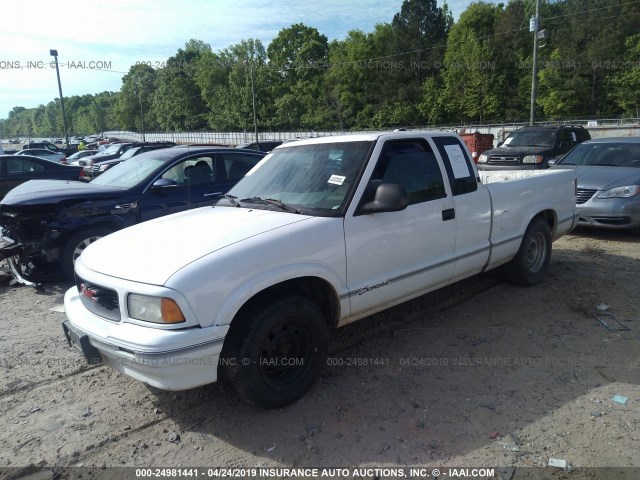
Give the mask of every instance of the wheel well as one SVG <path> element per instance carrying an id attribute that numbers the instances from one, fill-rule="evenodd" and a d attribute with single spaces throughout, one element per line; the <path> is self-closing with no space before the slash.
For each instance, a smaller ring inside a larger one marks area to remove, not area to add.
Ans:
<path id="1" fill-rule="evenodd" d="M 258 303 L 264 303 L 274 299 L 274 297 L 281 297 L 293 295 L 299 295 L 307 298 L 316 304 L 322 312 L 328 326 L 333 327 L 338 323 L 340 307 L 338 297 L 332 286 L 326 281 L 317 277 L 299 277 L 293 279 L 287 280 L 269 287 L 255 295 L 244 304 L 240 310 L 241 311 Z"/>
<path id="2" fill-rule="evenodd" d="M 545 210 L 538 213 L 532 220 L 532 221 L 537 218 L 541 218 L 547 222 L 551 231 L 552 237 L 555 236 L 556 229 L 557 225 L 557 219 L 556 212 L 552 210 Z"/>

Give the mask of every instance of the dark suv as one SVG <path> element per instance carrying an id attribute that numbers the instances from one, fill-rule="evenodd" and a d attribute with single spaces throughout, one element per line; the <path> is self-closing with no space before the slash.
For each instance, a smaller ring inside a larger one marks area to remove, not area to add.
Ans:
<path id="1" fill-rule="evenodd" d="M 529 126 L 513 131 L 497 148 L 485 151 L 479 158 L 477 166 L 479 170 L 544 169 L 549 167 L 549 160 L 558 160 L 566 154 L 576 145 L 591 138 L 587 130 L 579 126 Z"/>

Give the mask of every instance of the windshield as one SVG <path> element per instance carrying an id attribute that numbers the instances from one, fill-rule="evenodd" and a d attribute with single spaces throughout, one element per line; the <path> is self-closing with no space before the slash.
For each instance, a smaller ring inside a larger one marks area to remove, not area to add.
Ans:
<path id="1" fill-rule="evenodd" d="M 640 143 L 627 143 L 620 142 L 616 143 L 599 143 L 581 144 L 577 146 L 562 159 L 558 164 L 565 165 L 574 165 L 631 167 L 640 168 Z"/>
<path id="2" fill-rule="evenodd" d="M 155 172 L 158 168 L 166 163 L 164 158 L 148 157 L 142 158 L 142 154 L 140 160 L 123 162 L 107 170 L 89 183 L 124 188 L 130 188 L 135 186 Z"/>
<path id="3" fill-rule="evenodd" d="M 503 146 L 512 147 L 528 147 L 532 146 L 549 147 L 554 145 L 555 131 L 537 130 L 526 130 L 522 131 L 513 131 L 508 138 L 504 141 Z"/>
<path id="4" fill-rule="evenodd" d="M 113 144 L 98 154 L 96 155 L 105 155 L 116 154 L 120 148 L 122 144 Z"/>
<path id="5" fill-rule="evenodd" d="M 240 203 L 249 199 L 249 206 L 253 207 L 257 204 L 250 200 L 258 198 L 276 200 L 310 214 L 336 216 L 343 213 L 350 195 L 355 187 L 368 158 L 373 142 L 364 141 L 360 142 L 342 142 L 296 146 L 274 150 L 257 165 L 234 187 L 229 191 L 229 195 L 235 197 Z M 224 199 L 219 203 L 223 205 L 230 203 L 228 199 Z"/>
<path id="6" fill-rule="evenodd" d="M 124 154 L 119 157 L 120 160 L 125 160 L 130 158 L 134 156 L 142 147 L 133 147 L 135 148 L 131 148 L 124 153 Z"/>

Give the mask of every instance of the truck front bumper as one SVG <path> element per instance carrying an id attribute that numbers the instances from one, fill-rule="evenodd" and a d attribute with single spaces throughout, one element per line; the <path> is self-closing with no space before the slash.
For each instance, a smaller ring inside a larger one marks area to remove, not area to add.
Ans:
<path id="1" fill-rule="evenodd" d="M 90 364 L 100 361 L 133 378 L 163 390 L 184 390 L 211 383 L 216 382 L 219 358 L 228 326 L 217 326 L 205 328 L 187 328 L 179 330 L 168 330 L 142 326 L 123 322 L 113 322 L 92 313 L 83 305 L 75 285 L 66 292 L 64 301 L 67 320 L 62 324 L 64 333 L 69 344 L 79 349 Z"/>

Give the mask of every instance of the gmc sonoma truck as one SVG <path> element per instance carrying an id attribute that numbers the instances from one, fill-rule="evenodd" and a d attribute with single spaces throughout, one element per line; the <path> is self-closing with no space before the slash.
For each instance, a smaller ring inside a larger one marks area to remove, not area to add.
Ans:
<path id="1" fill-rule="evenodd" d="M 325 364 L 331 330 L 459 280 L 504 264 L 508 280 L 520 285 L 534 285 L 541 281 L 549 264 L 553 240 L 569 232 L 576 223 L 575 174 L 568 170 L 493 172 L 482 183 L 463 141 L 455 133 L 414 131 L 319 138 L 284 144 L 271 152 L 213 206 L 175 214 L 116 232 L 90 245 L 75 262 L 76 285 L 65 293 L 66 320 L 62 326 L 68 342 L 81 350 L 89 362 L 102 361 L 134 378 L 164 390 L 183 390 L 221 380 L 229 381 L 246 401 L 265 408 L 281 407 L 299 399 L 312 385 Z"/>

